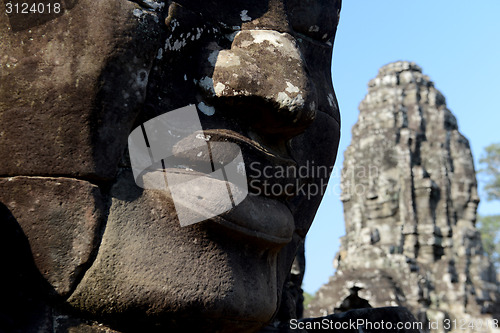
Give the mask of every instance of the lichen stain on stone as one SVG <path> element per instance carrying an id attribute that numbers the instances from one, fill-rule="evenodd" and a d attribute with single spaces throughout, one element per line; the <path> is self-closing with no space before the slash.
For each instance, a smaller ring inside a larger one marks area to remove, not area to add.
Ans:
<path id="1" fill-rule="evenodd" d="M 219 50 L 216 50 L 211 53 L 210 54 L 208 58 L 209 63 L 213 66 L 215 66 L 219 54 Z"/>
<path id="2" fill-rule="evenodd" d="M 198 105 L 198 109 L 204 114 L 208 116 L 211 116 L 215 114 L 215 108 L 211 106 L 207 105 L 203 102 L 200 102 Z"/>
<path id="3" fill-rule="evenodd" d="M 304 100 L 302 94 L 298 94 L 298 95 L 292 98 L 287 93 L 283 92 L 279 92 L 277 96 L 276 100 L 280 105 L 283 108 L 287 108 L 291 111 L 294 111 L 295 107 L 301 106 L 304 104 Z"/>
<path id="4" fill-rule="evenodd" d="M 289 82 L 286 82 L 287 86 L 287 88 L 285 90 L 290 93 L 296 93 L 300 92 L 300 89 Z"/>
<path id="5" fill-rule="evenodd" d="M 215 66 L 223 68 L 240 66 L 241 64 L 240 57 L 229 51 L 224 50 L 219 53 L 218 52 L 218 56 L 216 60 Z"/>
<path id="6" fill-rule="evenodd" d="M 250 21 L 253 19 L 249 16 L 248 15 L 248 10 L 242 10 L 240 14 L 241 20 L 245 22 Z"/>
<path id="7" fill-rule="evenodd" d="M 335 100 L 333 95 L 331 93 L 327 95 L 329 96 L 327 97 L 329 105 L 332 107 L 334 106 L 334 100 Z"/>
<path id="8" fill-rule="evenodd" d="M 215 86 L 214 90 L 217 96 L 220 96 L 223 92 L 226 87 L 225 85 L 220 82 L 218 82 Z"/>
<path id="9" fill-rule="evenodd" d="M 200 80 L 198 84 L 204 91 L 213 96 L 215 95 L 214 84 L 213 79 L 210 77 L 209 77 L 206 76 L 201 79 Z"/>
<path id="10" fill-rule="evenodd" d="M 267 49 L 271 52 L 278 51 L 281 55 L 298 60 L 300 60 L 301 56 L 298 50 L 299 50 L 292 37 L 285 33 L 280 33 L 275 31 L 269 30 L 250 30 L 249 32 L 253 38 L 253 42 L 247 41 L 243 41 L 241 44 L 242 47 L 249 47 L 255 43 L 259 44 L 264 43 L 269 43 L 270 48 Z"/>

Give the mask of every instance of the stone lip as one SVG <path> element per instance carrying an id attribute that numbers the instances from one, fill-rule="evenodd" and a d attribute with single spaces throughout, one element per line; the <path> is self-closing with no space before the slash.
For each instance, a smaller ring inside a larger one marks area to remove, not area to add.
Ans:
<path id="1" fill-rule="evenodd" d="M 250 194 L 247 198 L 232 210 L 226 213 L 222 214 L 220 219 L 215 219 L 218 224 L 237 232 L 260 241 L 266 242 L 274 246 L 282 246 L 288 244 L 292 239 L 293 233 L 295 228 L 293 216 L 287 206 L 279 201 Z"/>

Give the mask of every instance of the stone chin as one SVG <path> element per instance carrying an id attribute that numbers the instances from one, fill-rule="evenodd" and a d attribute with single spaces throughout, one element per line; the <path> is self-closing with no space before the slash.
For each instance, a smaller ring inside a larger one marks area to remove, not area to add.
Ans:
<path id="1" fill-rule="evenodd" d="M 286 244 L 272 244 L 267 240 L 236 231 L 224 225 L 219 217 L 186 227 L 180 227 L 169 193 L 151 190 L 143 190 L 136 186 L 130 172 L 123 172 L 111 190 L 112 200 L 109 216 L 97 258 L 68 300 L 72 307 L 119 329 L 132 327 L 143 328 L 151 325 L 164 328 L 181 327 L 203 328 L 210 327 L 223 331 L 226 326 L 234 330 L 236 324 L 241 331 L 254 330 L 266 324 L 277 310 L 279 290 L 277 272 L 279 250 Z"/>

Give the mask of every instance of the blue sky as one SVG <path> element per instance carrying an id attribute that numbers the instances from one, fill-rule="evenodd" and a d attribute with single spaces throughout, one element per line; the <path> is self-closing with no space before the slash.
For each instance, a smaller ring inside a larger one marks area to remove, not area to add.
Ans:
<path id="1" fill-rule="evenodd" d="M 313 293 L 335 272 L 332 266 L 334 256 L 339 247 L 339 238 L 345 233 L 342 206 L 339 199 L 340 170 L 343 160 L 343 154 L 351 139 L 351 129 L 358 117 L 358 105 L 366 94 L 368 81 L 377 75 L 378 69 L 385 64 L 398 60 L 415 61 L 431 79 L 446 98 L 448 107 L 457 117 L 460 131 L 470 140 L 476 165 L 483 150 L 489 144 L 500 141 L 500 0 L 455 1 L 449 0 L 420 0 L 416 1 L 394 0 L 344 0 L 335 46 L 332 70 L 333 80 L 341 111 L 342 135 L 335 169 L 325 196 L 306 240 L 306 272 L 303 287 L 306 292 Z M 500 214 L 500 204 L 483 200 L 478 211 L 483 214 Z"/>

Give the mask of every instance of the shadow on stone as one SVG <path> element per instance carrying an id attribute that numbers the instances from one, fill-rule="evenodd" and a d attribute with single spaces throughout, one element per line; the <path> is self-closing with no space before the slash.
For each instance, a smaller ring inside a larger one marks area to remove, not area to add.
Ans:
<path id="1" fill-rule="evenodd" d="M 45 330 L 52 331 L 52 325 L 50 321 L 50 310 L 42 299 L 44 294 L 56 295 L 56 293 L 42 277 L 35 265 L 28 241 L 24 233 L 9 209 L 0 202 L 0 258 L 3 267 L 0 279 L 2 282 L 0 288 L 1 299 L 0 304 L 0 332 L 31 332 L 36 327 L 36 332 Z"/>

